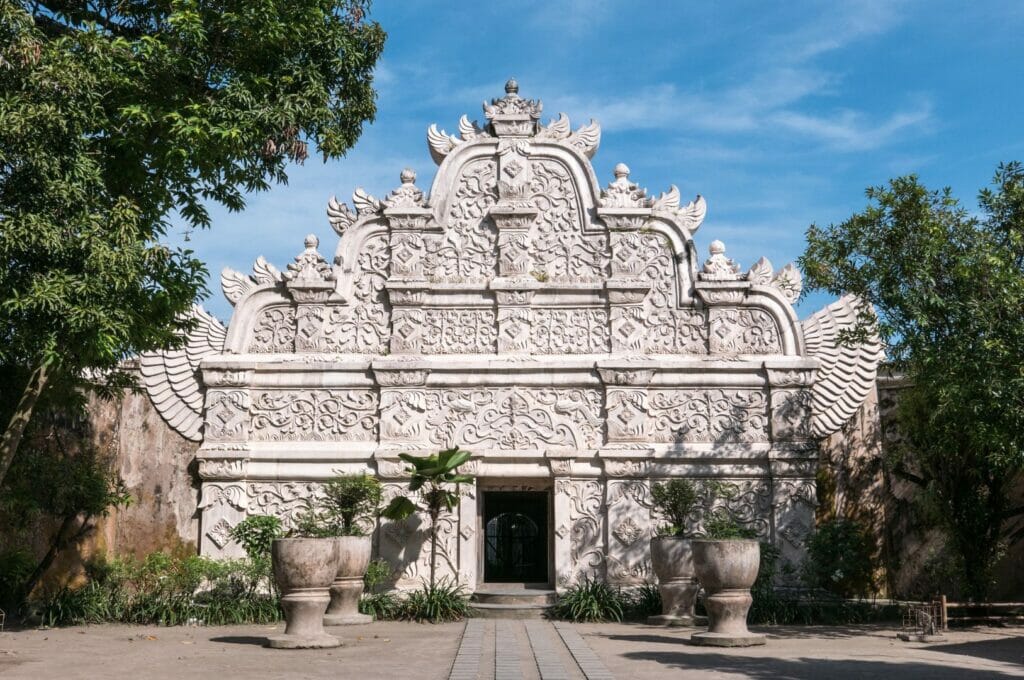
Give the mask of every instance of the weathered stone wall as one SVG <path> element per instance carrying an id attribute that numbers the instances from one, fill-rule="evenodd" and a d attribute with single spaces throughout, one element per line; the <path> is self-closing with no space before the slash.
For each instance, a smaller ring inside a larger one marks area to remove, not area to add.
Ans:
<path id="1" fill-rule="evenodd" d="M 931 590 L 941 588 L 941 576 L 935 570 L 944 550 L 944 541 L 940 531 L 930 528 L 913 501 L 920 490 L 915 484 L 886 472 L 882 464 L 883 451 L 899 437 L 895 419 L 900 391 L 906 384 L 897 379 L 880 377 L 877 386 L 858 412 L 838 431 L 822 442 L 818 482 L 818 505 L 816 519 L 818 523 L 840 517 L 852 519 L 870 528 L 875 542 L 879 584 L 887 595 L 903 598 L 928 596 Z M 992 594 L 993 600 L 1024 600 L 1024 541 L 1010 547 L 996 569 L 996 586 Z M 1024 503 L 1024 484 L 1015 492 L 1016 504 Z M 953 598 L 957 593 L 945 592 Z"/>
<path id="2" fill-rule="evenodd" d="M 109 516 L 96 520 L 96 529 L 77 545 L 64 551 L 51 568 L 42 584 L 43 589 L 81 580 L 86 561 L 99 555 L 140 557 L 157 550 L 181 554 L 196 554 L 198 542 L 198 482 L 195 472 L 195 455 L 198 444 L 185 439 L 168 427 L 156 411 L 147 394 L 129 393 L 116 400 L 90 399 L 88 406 L 90 429 L 99 450 L 111 455 L 113 468 L 124 480 L 133 500 L 129 506 L 112 511 Z M 0 551 L 21 546 L 40 558 L 46 552 L 57 526 L 51 521 L 41 521 L 38 525 L 16 535 L 8 531 L 0 532 Z"/>

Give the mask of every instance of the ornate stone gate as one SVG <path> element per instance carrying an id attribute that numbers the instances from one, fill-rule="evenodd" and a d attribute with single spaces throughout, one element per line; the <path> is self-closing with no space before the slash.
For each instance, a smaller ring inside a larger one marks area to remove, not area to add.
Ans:
<path id="1" fill-rule="evenodd" d="M 159 412 L 183 435 L 201 442 L 201 553 L 213 556 L 238 554 L 228 530 L 249 513 L 291 516 L 324 480 L 341 471 L 378 474 L 391 496 L 406 485 L 398 454 L 460 445 L 476 454 L 467 467 L 481 482 L 463 487 L 458 514 L 444 518 L 440 544 L 442 570 L 473 586 L 479 581 L 481 532 L 477 487 L 551 490 L 551 570 L 559 588 L 587 575 L 625 584 L 651 580 L 647 541 L 658 519 L 651 510 L 650 482 L 673 477 L 723 481 L 730 494 L 716 503 L 795 559 L 813 522 L 818 439 L 835 431 L 853 414 L 873 385 L 881 348 L 876 341 L 854 348 L 837 346 L 837 334 L 857 318 L 856 300 L 846 297 L 799 324 L 792 307 L 802 288 L 799 271 L 790 264 L 776 272 L 763 257 L 744 273 L 716 240 L 706 261 L 698 257 L 692 239 L 706 213 L 704 198 L 683 204 L 676 186 L 653 198 L 631 180 L 629 168 L 619 163 L 610 183 L 601 190 L 590 163 L 602 135 L 595 121 L 574 131 L 565 115 L 543 126 L 540 101 L 521 98 L 512 80 L 503 97 L 484 104 L 485 125 L 461 118 L 457 137 L 430 127 L 427 141 L 438 170 L 428 195 L 416 187 L 416 173 L 404 169 L 398 189 L 379 201 L 357 188 L 352 208 L 332 198 L 326 213 L 340 240 L 331 263 L 313 236 L 283 273 L 260 257 L 249 275 L 225 269 L 222 290 L 236 308 L 228 328 L 198 309 L 198 327 L 181 350 L 142 357 L 144 381 Z M 419 580 L 428 562 L 422 517 L 402 523 L 385 522 L 375 530 L 375 549 L 401 571 L 404 583 Z"/>

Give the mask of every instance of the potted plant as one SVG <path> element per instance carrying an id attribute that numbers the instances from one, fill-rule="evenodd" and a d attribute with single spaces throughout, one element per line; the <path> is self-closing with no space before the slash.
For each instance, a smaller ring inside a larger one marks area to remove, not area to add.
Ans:
<path id="1" fill-rule="evenodd" d="M 662 613 L 648 618 L 647 623 L 651 625 L 682 626 L 704 625 L 706 618 L 694 616 L 694 606 L 699 589 L 694 571 L 691 540 L 687 532 L 688 519 L 700 498 L 692 481 L 681 479 L 673 479 L 665 483 L 656 483 L 651 487 L 652 503 L 670 523 L 660 527 L 650 542 L 652 565 L 658 580 L 658 587 L 662 602 Z"/>
<path id="2" fill-rule="evenodd" d="M 281 596 L 281 605 L 285 615 L 286 626 L 284 634 L 268 637 L 268 645 L 273 648 L 289 649 L 338 647 L 341 643 L 339 639 L 326 633 L 323 627 L 323 616 L 331 599 L 329 589 L 338 570 L 339 544 L 332 534 L 327 519 L 310 498 L 306 500 L 305 510 L 296 518 L 296 523 L 286 537 L 274 539 L 271 545 L 271 555 L 274 577 Z"/>
<path id="3" fill-rule="evenodd" d="M 762 645 L 766 642 L 765 636 L 750 632 L 747 626 L 747 615 L 753 601 L 750 590 L 758 575 L 760 559 L 760 543 L 755 539 L 756 533 L 739 525 L 722 510 L 711 514 L 705 523 L 707 538 L 692 540 L 695 573 L 706 594 L 706 606 L 708 617 L 708 631 L 691 635 L 691 642 L 704 645 L 732 647 Z"/>
<path id="4" fill-rule="evenodd" d="M 381 512 L 382 517 L 401 522 L 421 509 L 429 515 L 430 561 L 429 582 L 424 584 L 422 591 L 415 592 L 407 599 L 411 618 L 433 621 L 456 620 L 468 611 L 468 600 L 464 595 L 462 585 L 456 580 L 443 579 L 439 584 L 435 582 L 436 569 L 438 521 L 443 511 L 452 512 L 458 505 L 460 499 L 457 488 L 453 490 L 453 485 L 473 482 L 473 476 L 458 473 L 457 468 L 469 460 L 471 453 L 455 447 L 431 455 L 420 457 L 400 453 L 400 458 L 413 466 L 407 470 L 412 474 L 407 491 L 418 496 L 398 496 Z"/>
<path id="5" fill-rule="evenodd" d="M 339 548 L 339 561 L 335 578 L 330 587 L 330 603 L 324 617 L 324 625 L 348 625 L 372 622 L 372 616 L 359 613 L 359 601 L 364 588 L 363 578 L 371 559 L 372 543 L 366 525 L 376 517 L 382 498 L 381 484 L 376 478 L 365 474 L 334 477 L 325 484 L 323 503 Z"/>

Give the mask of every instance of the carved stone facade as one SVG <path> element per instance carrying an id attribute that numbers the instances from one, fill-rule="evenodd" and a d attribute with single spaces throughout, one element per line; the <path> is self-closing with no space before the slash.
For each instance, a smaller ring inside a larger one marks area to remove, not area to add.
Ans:
<path id="1" fill-rule="evenodd" d="M 796 558 L 813 523 L 816 439 L 833 431 L 857 409 L 873 379 L 880 352 L 876 342 L 845 350 L 835 340 L 859 313 L 856 301 L 847 297 L 800 324 L 792 309 L 802 281 L 792 265 L 776 273 L 763 257 L 745 274 L 717 240 L 702 263 L 692 242 L 707 209 L 703 197 L 683 205 L 677 187 L 651 198 L 620 163 L 607 187 L 600 188 L 590 163 L 601 138 L 596 122 L 573 131 L 564 115 L 544 126 L 539 101 L 523 99 L 511 81 L 504 96 L 485 105 L 486 125 L 461 119 L 458 137 L 430 127 L 430 154 L 439 166 L 429 193 L 416 187 L 416 172 L 402 171 L 399 187 L 381 201 L 357 189 L 352 208 L 331 197 L 326 213 L 340 241 L 330 262 L 313 236 L 283 274 L 261 258 L 250 276 L 226 269 L 221 282 L 236 311 L 226 330 L 205 313 L 182 350 L 142 358 L 143 372 L 156 406 L 177 430 L 199 441 L 203 555 L 238 555 L 228 531 L 247 514 L 268 512 L 290 521 L 304 499 L 337 472 L 372 472 L 383 479 L 388 497 L 405 487 L 398 454 L 461 445 L 476 454 L 468 466 L 479 482 L 462 488 L 459 511 L 441 519 L 439 569 L 473 586 L 480 581 L 483 494 L 511 488 L 549 493 L 549 574 L 559 588 L 588 575 L 626 584 L 652 580 L 647 542 L 660 521 L 649 500 L 652 482 L 680 476 L 730 487 L 725 511 Z M 374 531 L 377 550 L 412 585 L 427 569 L 425 518 L 414 517 L 403 523 L 384 522 Z"/>

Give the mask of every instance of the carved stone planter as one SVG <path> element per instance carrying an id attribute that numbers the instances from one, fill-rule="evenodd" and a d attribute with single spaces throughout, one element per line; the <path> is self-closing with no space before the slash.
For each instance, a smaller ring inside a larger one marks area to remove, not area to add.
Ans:
<path id="1" fill-rule="evenodd" d="M 359 601 L 364 588 L 363 578 L 371 557 L 371 536 L 345 536 L 336 538 L 339 549 L 339 557 L 338 566 L 334 581 L 330 587 L 330 603 L 323 621 L 324 625 L 350 625 L 372 622 L 372 617 L 358 612 Z"/>
<path id="2" fill-rule="evenodd" d="M 765 645 L 765 636 L 748 631 L 746 620 L 752 601 L 750 589 L 756 579 L 759 569 L 760 547 L 757 540 L 714 540 L 696 539 L 692 541 L 695 572 L 698 580 L 706 592 L 706 605 L 709 623 L 707 632 L 693 634 L 690 641 L 695 644 L 730 647 Z"/>
<path id="3" fill-rule="evenodd" d="M 659 581 L 659 590 L 662 601 L 662 614 L 649 617 L 646 622 L 651 625 L 682 626 L 705 625 L 708 619 L 694 615 L 694 604 L 700 587 L 694 573 L 692 545 L 689 539 L 676 536 L 656 536 L 650 540 L 652 564 Z"/>
<path id="4" fill-rule="evenodd" d="M 288 538 L 274 540 L 272 544 L 272 560 L 275 580 L 282 595 L 282 606 L 285 612 L 286 624 L 284 634 L 268 637 L 269 647 L 283 649 L 324 648 L 341 646 L 340 639 L 325 633 L 323 626 L 323 617 L 330 600 L 329 588 L 338 570 L 339 544 L 334 538 Z"/>

